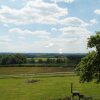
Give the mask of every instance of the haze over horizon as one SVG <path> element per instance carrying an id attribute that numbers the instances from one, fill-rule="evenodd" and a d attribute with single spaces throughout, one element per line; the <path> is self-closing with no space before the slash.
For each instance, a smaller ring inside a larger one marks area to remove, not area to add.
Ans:
<path id="1" fill-rule="evenodd" d="M 0 0 L 0 52 L 7 52 L 28 53 L 86 53 L 90 50 L 88 49 L 87 48 L 87 40 L 91 35 L 95 35 L 96 31 L 100 31 L 100 0 Z"/>

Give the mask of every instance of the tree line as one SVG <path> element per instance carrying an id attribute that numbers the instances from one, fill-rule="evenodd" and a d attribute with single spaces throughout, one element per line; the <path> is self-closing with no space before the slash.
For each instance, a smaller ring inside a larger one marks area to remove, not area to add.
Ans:
<path id="1" fill-rule="evenodd" d="M 55 57 L 51 58 L 33 58 L 35 57 L 31 58 L 27 58 L 27 56 L 25 56 L 22 54 L 1 54 L 0 57 L 0 63 L 1 67 L 3 65 L 21 64 L 19 65 L 24 64 L 25 66 L 25 64 L 29 65 L 28 64 L 34 65 L 35 64 L 43 64 L 41 65 L 46 64 L 50 64 L 51 66 L 51 63 L 53 67 L 53 64 L 57 64 L 55 65 L 59 64 L 58 65 L 62 64 L 68 66 L 74 66 L 79 63 L 80 59 L 81 61 L 82 56 L 77 56 L 73 55 L 75 56 L 72 55 L 68 57 L 60 56 Z"/>
<path id="2" fill-rule="evenodd" d="M 0 55 L 0 65 L 4 65 L 15 64 L 23 64 L 27 62 L 26 57 L 22 55 L 18 54 L 12 54 L 8 55 Z"/>
<path id="3" fill-rule="evenodd" d="M 46 64 L 55 63 L 70 63 L 70 60 L 67 58 L 39 58 L 37 61 L 37 58 L 31 58 L 27 60 L 27 63 L 48 63 Z M 45 60 L 44 61 L 44 59 L 45 59 Z"/>

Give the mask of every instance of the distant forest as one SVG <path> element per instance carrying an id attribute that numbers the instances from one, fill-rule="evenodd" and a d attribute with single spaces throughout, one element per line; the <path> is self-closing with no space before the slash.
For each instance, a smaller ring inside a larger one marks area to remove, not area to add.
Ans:
<path id="1" fill-rule="evenodd" d="M 29 67 L 72 67 L 76 66 L 80 61 L 82 57 L 83 58 L 86 54 L 65 54 L 49 53 L 18 53 L 20 54 L 14 53 L 0 53 L 0 66 L 3 67 L 3 66 L 6 67 L 10 67 L 8 66 L 12 67 L 17 66 L 22 67 L 26 66 L 25 67 L 31 66 Z"/>

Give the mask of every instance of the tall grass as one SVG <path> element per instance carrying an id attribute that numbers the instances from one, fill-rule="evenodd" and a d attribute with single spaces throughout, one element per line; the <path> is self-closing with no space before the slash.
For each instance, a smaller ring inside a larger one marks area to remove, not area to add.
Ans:
<path id="1" fill-rule="evenodd" d="M 57 67 L 0 67 L 0 75 L 3 75 L 7 74 L 5 75 L 14 74 L 28 74 L 41 73 L 46 73 L 59 72 L 73 72 L 73 68 L 69 68 Z"/>

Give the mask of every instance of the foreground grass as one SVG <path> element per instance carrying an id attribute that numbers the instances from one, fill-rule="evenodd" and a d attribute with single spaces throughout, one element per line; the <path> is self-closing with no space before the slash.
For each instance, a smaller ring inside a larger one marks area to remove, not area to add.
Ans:
<path id="1" fill-rule="evenodd" d="M 70 83 L 73 82 L 74 84 L 74 90 L 77 90 L 88 96 L 92 96 L 96 99 L 100 99 L 100 84 L 96 84 L 92 82 L 91 83 L 87 83 L 81 84 L 78 82 L 79 79 L 80 78 L 74 75 L 68 74 L 39 74 L 37 75 L 32 75 L 31 77 L 21 76 L 20 78 L 20 75 L 15 77 L 9 77 L 0 75 L 0 100 L 58 100 L 60 98 L 64 98 L 65 96 L 69 96 L 71 95 L 70 90 Z M 38 82 L 32 83 L 27 83 L 26 81 L 30 79 L 39 80 Z"/>

